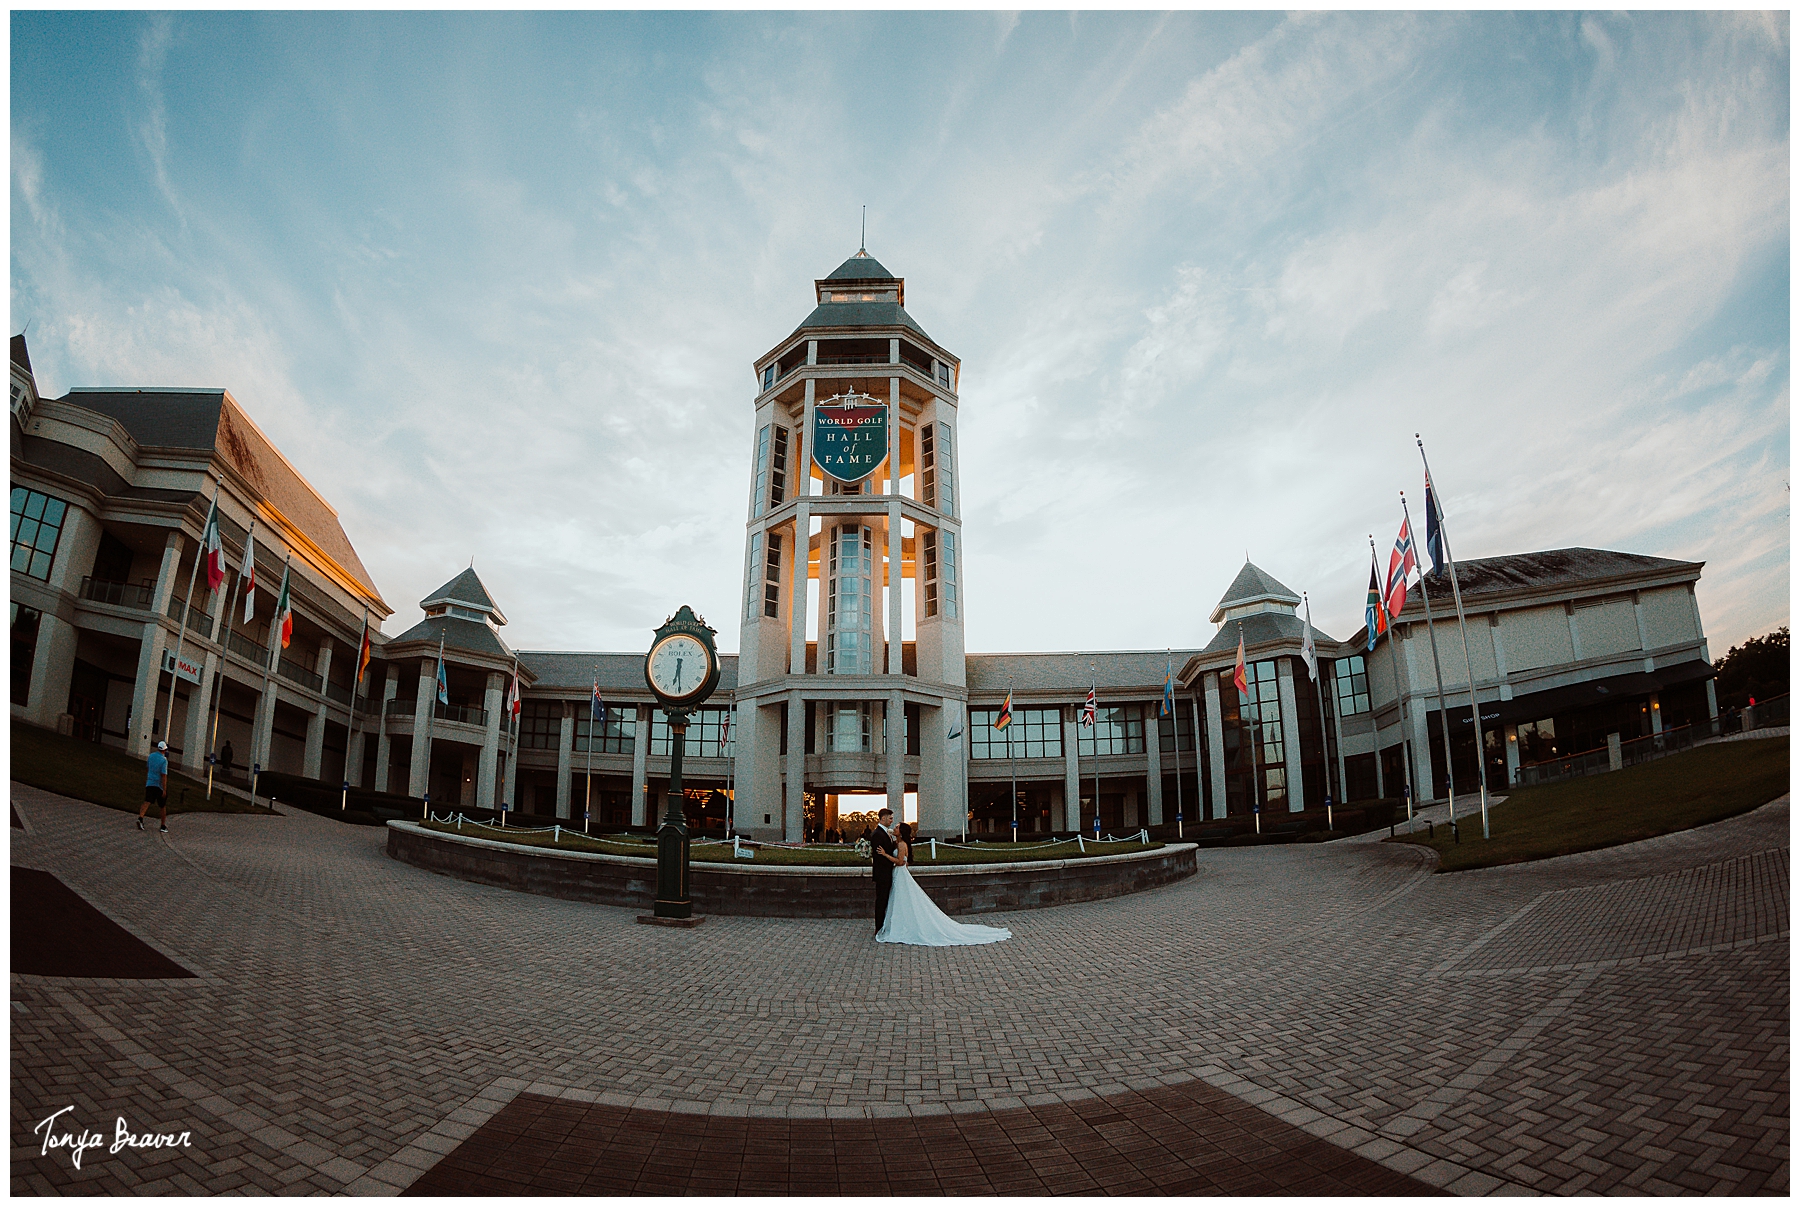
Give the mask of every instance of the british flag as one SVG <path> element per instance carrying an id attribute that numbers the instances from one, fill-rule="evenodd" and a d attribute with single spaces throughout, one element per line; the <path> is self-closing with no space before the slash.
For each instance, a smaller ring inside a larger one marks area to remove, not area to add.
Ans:
<path id="1" fill-rule="evenodd" d="M 1091 684 L 1081 716 L 1081 725 L 1091 727 L 1096 724 L 1097 714 L 1097 703 L 1095 686 Z"/>

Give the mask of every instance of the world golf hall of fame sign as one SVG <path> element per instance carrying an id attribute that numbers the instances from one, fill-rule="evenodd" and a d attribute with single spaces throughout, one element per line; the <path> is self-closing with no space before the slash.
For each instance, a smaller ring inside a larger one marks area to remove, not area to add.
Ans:
<path id="1" fill-rule="evenodd" d="M 874 472 L 888 455 L 888 407 L 868 394 L 836 395 L 817 405 L 814 410 L 813 459 L 822 471 L 844 484 L 858 483 Z"/>

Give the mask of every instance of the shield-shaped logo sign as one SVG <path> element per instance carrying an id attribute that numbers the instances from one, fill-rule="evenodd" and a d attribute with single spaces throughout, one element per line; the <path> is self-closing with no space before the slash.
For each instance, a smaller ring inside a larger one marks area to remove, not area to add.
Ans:
<path id="1" fill-rule="evenodd" d="M 887 407 L 870 395 L 850 395 L 820 403 L 814 410 L 813 459 L 823 472 L 846 484 L 859 482 L 870 475 L 885 460 L 888 450 Z"/>

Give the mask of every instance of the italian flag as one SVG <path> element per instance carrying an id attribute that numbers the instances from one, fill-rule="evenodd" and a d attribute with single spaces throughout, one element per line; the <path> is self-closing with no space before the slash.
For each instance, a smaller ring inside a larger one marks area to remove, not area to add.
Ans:
<path id="1" fill-rule="evenodd" d="M 288 567 L 284 563 L 284 570 L 275 611 L 280 634 L 280 646 L 283 650 L 289 646 L 293 630 L 293 619 Z"/>

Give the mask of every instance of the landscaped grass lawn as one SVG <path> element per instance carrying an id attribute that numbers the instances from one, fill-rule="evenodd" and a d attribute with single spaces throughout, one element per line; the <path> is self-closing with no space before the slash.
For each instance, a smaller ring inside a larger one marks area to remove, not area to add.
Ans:
<path id="1" fill-rule="evenodd" d="M 15 720 L 11 724 L 10 778 L 43 790 L 135 814 L 143 803 L 148 764 L 111 747 L 60 735 L 52 731 Z M 223 812 L 271 814 L 266 806 L 251 806 L 238 797 L 215 790 L 212 800 L 206 799 L 206 784 L 171 770 L 167 780 L 168 812 Z"/>
<path id="2" fill-rule="evenodd" d="M 1721 820 L 1757 808 L 1788 791 L 1788 738 L 1712 743 L 1633 768 L 1512 791 L 1503 805 L 1489 810 L 1491 839 L 1482 840 L 1478 811 L 1460 815 L 1461 843 L 1452 843 L 1449 826 L 1438 825 L 1434 839 L 1423 831 L 1386 840 L 1426 845 L 1440 853 L 1439 871 L 1456 871 L 1536 860 L 1632 842 Z"/>
<path id="3" fill-rule="evenodd" d="M 1010 843 L 961 848 L 939 841 L 936 860 L 932 861 L 930 842 L 915 843 L 914 862 L 919 866 L 1015 862 L 1031 860 L 1066 859 L 1152 850 L 1164 845 L 1159 843 L 1085 841 L 1086 852 L 1072 839 L 1055 845 L 1021 843 L 1018 850 L 1009 849 Z M 498 828 L 465 822 L 460 831 L 454 823 L 433 821 L 422 823 L 428 829 L 536 846 L 652 858 L 657 854 L 654 841 L 590 837 L 564 828 L 558 836 L 550 832 Z M 857 855 L 852 849 L 829 846 L 798 848 L 756 846 L 754 862 L 763 865 L 868 867 L 870 859 Z M 729 843 L 691 846 L 692 861 L 729 863 L 738 859 Z"/>

